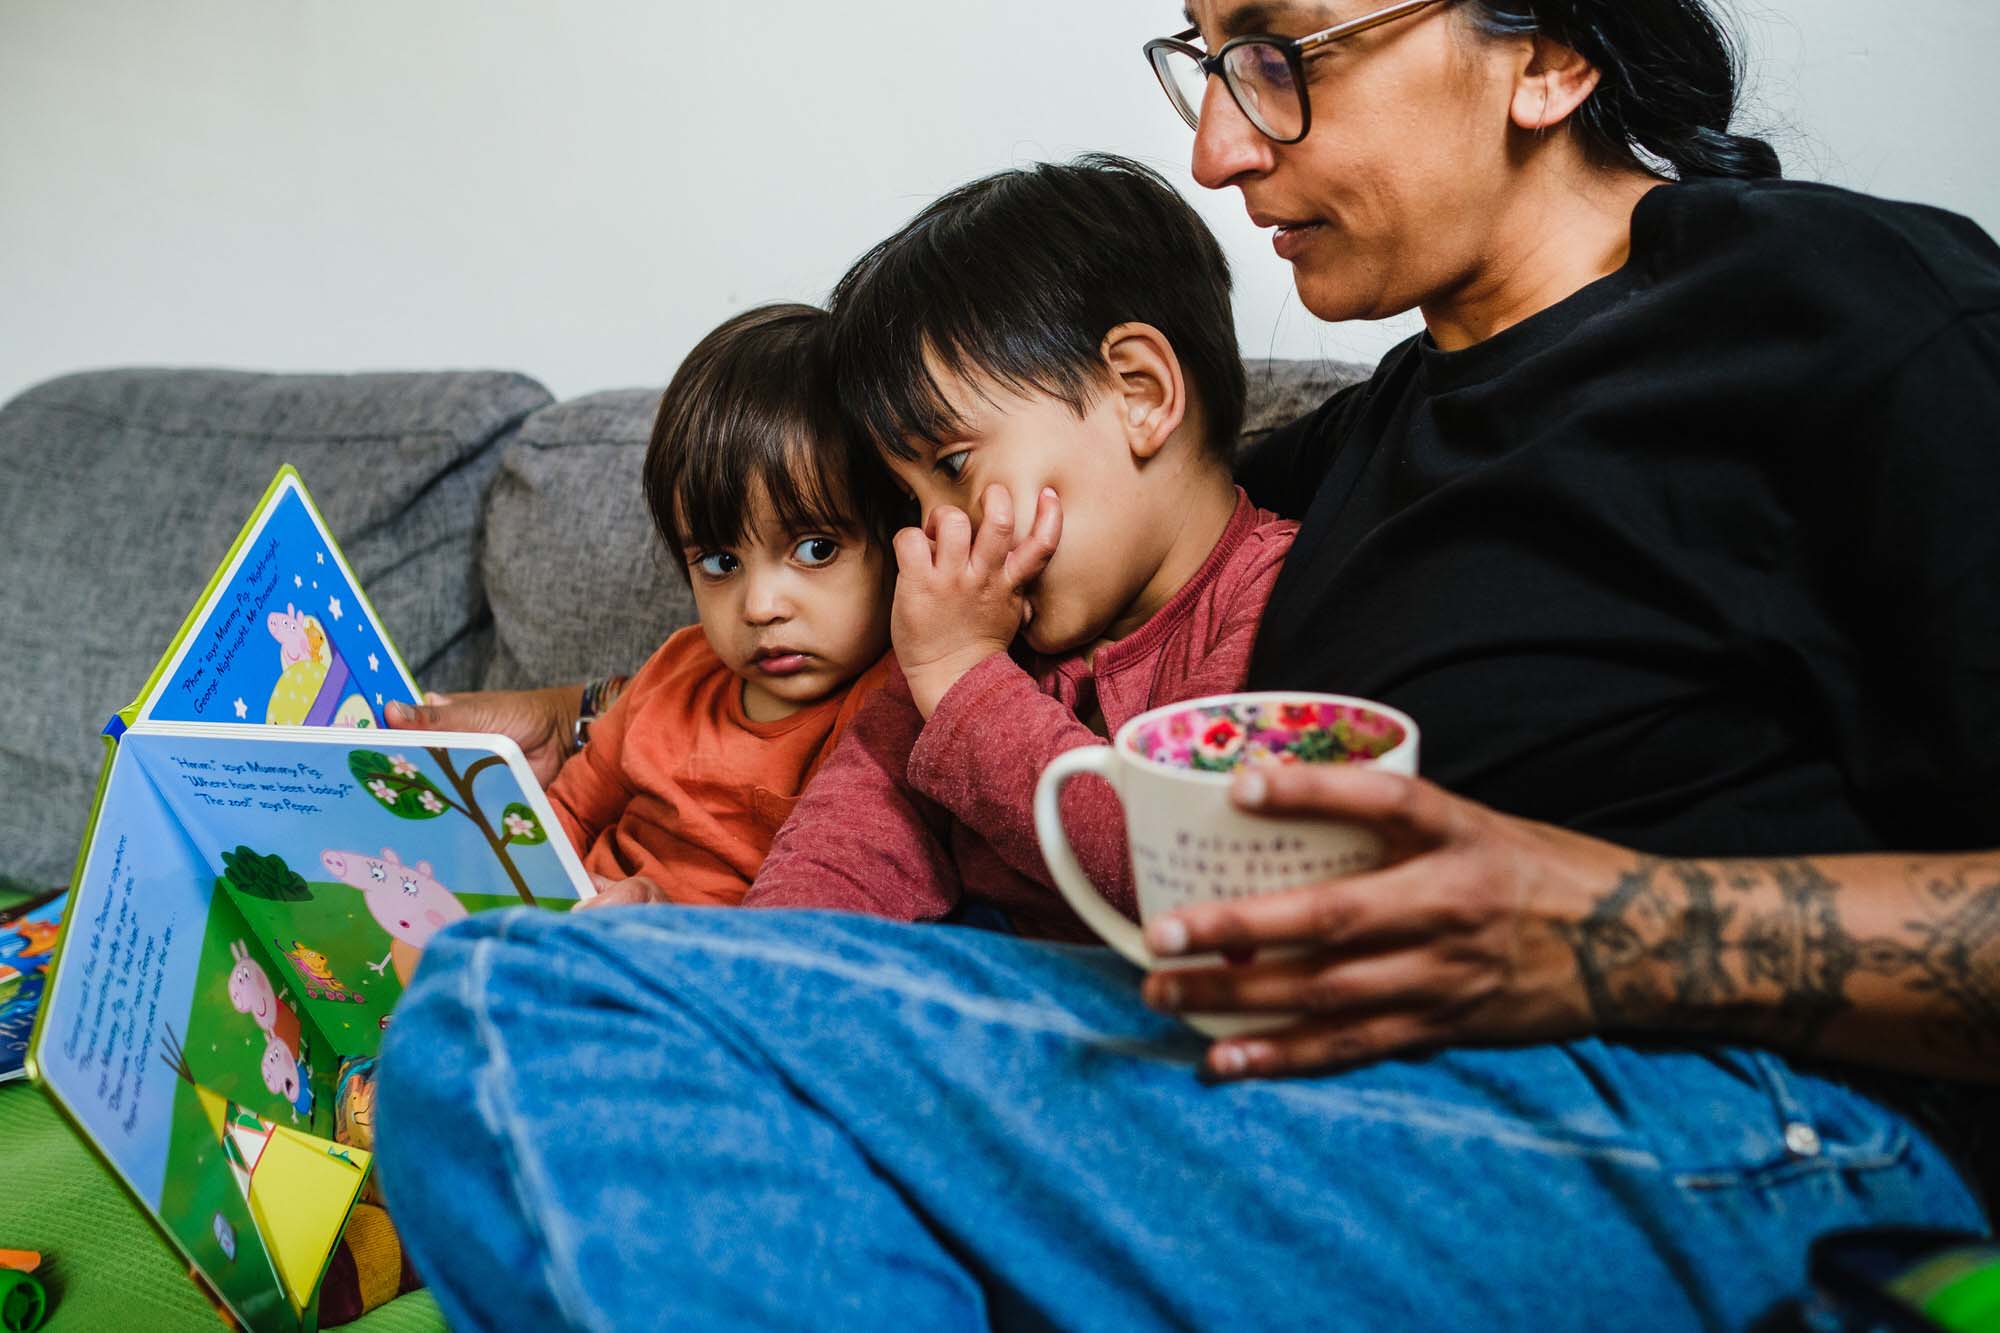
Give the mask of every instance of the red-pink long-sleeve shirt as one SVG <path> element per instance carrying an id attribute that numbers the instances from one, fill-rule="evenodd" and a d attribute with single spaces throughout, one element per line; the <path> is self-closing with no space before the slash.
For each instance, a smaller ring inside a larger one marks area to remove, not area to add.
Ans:
<path id="1" fill-rule="evenodd" d="M 1105 741 L 1077 718 L 1094 700 L 1109 733 L 1151 707 L 1241 688 L 1261 614 L 1297 525 L 1252 506 L 1239 490 L 1236 509 L 1210 556 L 1185 586 L 1135 632 L 1084 657 L 1039 658 L 1020 645 L 969 670 L 942 698 L 926 723 L 899 669 L 864 704 L 777 836 L 743 906 L 842 909 L 912 921 L 941 918 L 967 896 L 1001 909 L 1023 935 L 1083 941 L 1096 939 L 1057 894 L 1039 849 L 1032 817 L 1033 793 L 1042 768 L 1067 749 Z M 1131 915 L 1135 908 L 1122 810 L 1108 783 L 1086 775 L 1066 786 L 1061 811 L 1080 864 L 1111 901 Z"/>

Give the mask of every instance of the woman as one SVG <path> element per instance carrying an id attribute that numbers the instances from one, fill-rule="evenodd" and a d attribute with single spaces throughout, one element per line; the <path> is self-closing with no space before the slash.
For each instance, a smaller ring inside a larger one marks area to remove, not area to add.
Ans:
<path id="1" fill-rule="evenodd" d="M 630 912 L 551 932 L 522 917 L 441 937 L 393 1031 L 381 1101 L 389 1121 L 455 1125 L 449 1145 L 411 1135 L 383 1154 L 387 1187 L 449 1315 L 480 1325 L 530 1314 L 562 1322 L 858 1326 L 893 1310 L 913 1326 L 1406 1325 L 1743 1327 L 1801 1296 L 1808 1243 L 1844 1225 L 1986 1226 L 1922 1075 L 1992 1079 L 2000 1039 L 2000 854 L 1890 851 L 2000 846 L 2000 767 L 1985 754 L 2000 690 L 1992 432 L 2000 417 L 2000 257 L 1975 227 L 1942 214 L 1779 181 L 1769 148 L 1728 132 L 1736 89 L 1727 44 L 1700 0 L 1415 0 L 1386 9 L 1195 0 L 1196 32 L 1151 48 L 1171 97 L 1196 127 L 1196 178 L 1241 191 L 1318 316 L 1339 320 L 1421 309 L 1428 333 L 1390 354 L 1374 378 L 1267 442 L 1245 470 L 1254 497 L 1304 521 L 1258 648 L 1257 683 L 1371 693 L 1423 718 L 1431 783 L 1340 770 L 1243 775 L 1234 794 L 1248 808 L 1372 821 L 1392 848 L 1383 871 L 1154 923 L 1162 952 L 1303 943 L 1303 960 L 1148 978 L 1158 1008 L 1307 1011 L 1288 1031 L 1208 1047 L 1134 1000 L 1130 972 L 1100 952 L 833 916 Z"/>

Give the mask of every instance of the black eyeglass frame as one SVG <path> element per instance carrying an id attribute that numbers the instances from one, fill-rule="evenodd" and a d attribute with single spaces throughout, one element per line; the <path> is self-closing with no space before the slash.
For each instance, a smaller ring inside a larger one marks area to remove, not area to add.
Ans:
<path id="1" fill-rule="evenodd" d="M 1301 141 L 1311 129 L 1311 103 L 1305 80 L 1304 61 L 1330 44 L 1405 17 L 1447 0 L 1399 0 L 1399 2 L 1297 39 L 1265 34 L 1245 34 L 1229 40 L 1212 55 L 1188 43 L 1200 33 L 1197 25 L 1168 38 L 1154 38 L 1141 48 L 1171 105 L 1192 130 L 1199 130 L 1198 112 L 1183 105 L 1155 51 L 1178 53 L 1193 58 L 1206 77 L 1220 77 L 1236 105 L 1253 127 L 1277 144 L 1292 144 Z M 1258 115 L 1247 107 L 1225 63 L 1231 51 L 1254 44 L 1272 46 L 1283 56 L 1299 100 L 1301 127 L 1296 135 L 1284 139 L 1264 128 Z"/>

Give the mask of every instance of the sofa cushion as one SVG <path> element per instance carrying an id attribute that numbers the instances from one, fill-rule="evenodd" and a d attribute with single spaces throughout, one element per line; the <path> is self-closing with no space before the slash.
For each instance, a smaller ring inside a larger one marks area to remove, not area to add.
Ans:
<path id="1" fill-rule="evenodd" d="M 528 419 L 508 449 L 489 500 L 481 568 L 495 620 L 495 647 L 483 683 L 487 688 L 515 688 L 570 681 L 638 667 L 669 633 L 695 619 L 692 599 L 678 568 L 664 557 L 643 502 L 640 469 L 660 391 L 632 389 L 603 392 L 545 408 Z M 1366 367 L 1332 362 L 1273 360 L 1248 362 L 1248 399 L 1244 434 L 1246 442 L 1316 407 L 1337 389 L 1366 376 Z"/>
<path id="2" fill-rule="evenodd" d="M 545 408 L 527 419 L 506 452 L 488 499 L 481 569 L 494 617 L 494 648 L 483 680 L 487 688 L 515 688 L 579 680 L 616 671 L 634 671 L 671 631 L 695 620 L 692 597 L 678 567 L 665 559 L 641 494 L 641 467 L 660 391 L 654 388 L 602 392 Z"/>
<path id="3" fill-rule="evenodd" d="M 1370 377 L 1373 368 L 1356 363 L 1316 360 L 1268 359 L 1246 361 L 1247 399 L 1241 442 L 1247 447 L 1272 430 L 1289 423 L 1321 406 L 1334 392 Z"/>
<path id="4" fill-rule="evenodd" d="M 31 388 L 0 409 L 0 532 L 6 533 L 5 578 L 0 580 L 0 707 L 10 722 L 0 740 L 0 835 L 9 873 L 59 883 L 71 869 L 103 753 L 96 735 L 110 713 L 132 700 L 280 464 L 296 465 L 406 659 L 428 686 L 460 687 L 477 675 L 469 654 L 485 623 L 473 547 L 483 493 L 499 455 L 492 444 L 550 396 L 533 380 L 511 373 L 312 375 L 149 369 L 72 374 Z"/>

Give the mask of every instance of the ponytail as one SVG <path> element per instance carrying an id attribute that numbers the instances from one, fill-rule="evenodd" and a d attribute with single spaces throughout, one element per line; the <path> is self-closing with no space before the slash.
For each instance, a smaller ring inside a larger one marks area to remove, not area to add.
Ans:
<path id="1" fill-rule="evenodd" d="M 1635 165 L 1648 170 L 1664 168 L 1678 179 L 1714 178 L 1767 179 L 1783 174 L 1777 152 L 1762 139 L 1729 132 L 1740 90 L 1741 57 L 1730 36 L 1704 0 L 1470 0 L 1477 24 L 1490 34 L 1506 36 L 1541 35 L 1574 50 L 1600 72 L 1600 84 L 1569 119 L 1575 133 L 1592 159 L 1607 165 Z"/>

